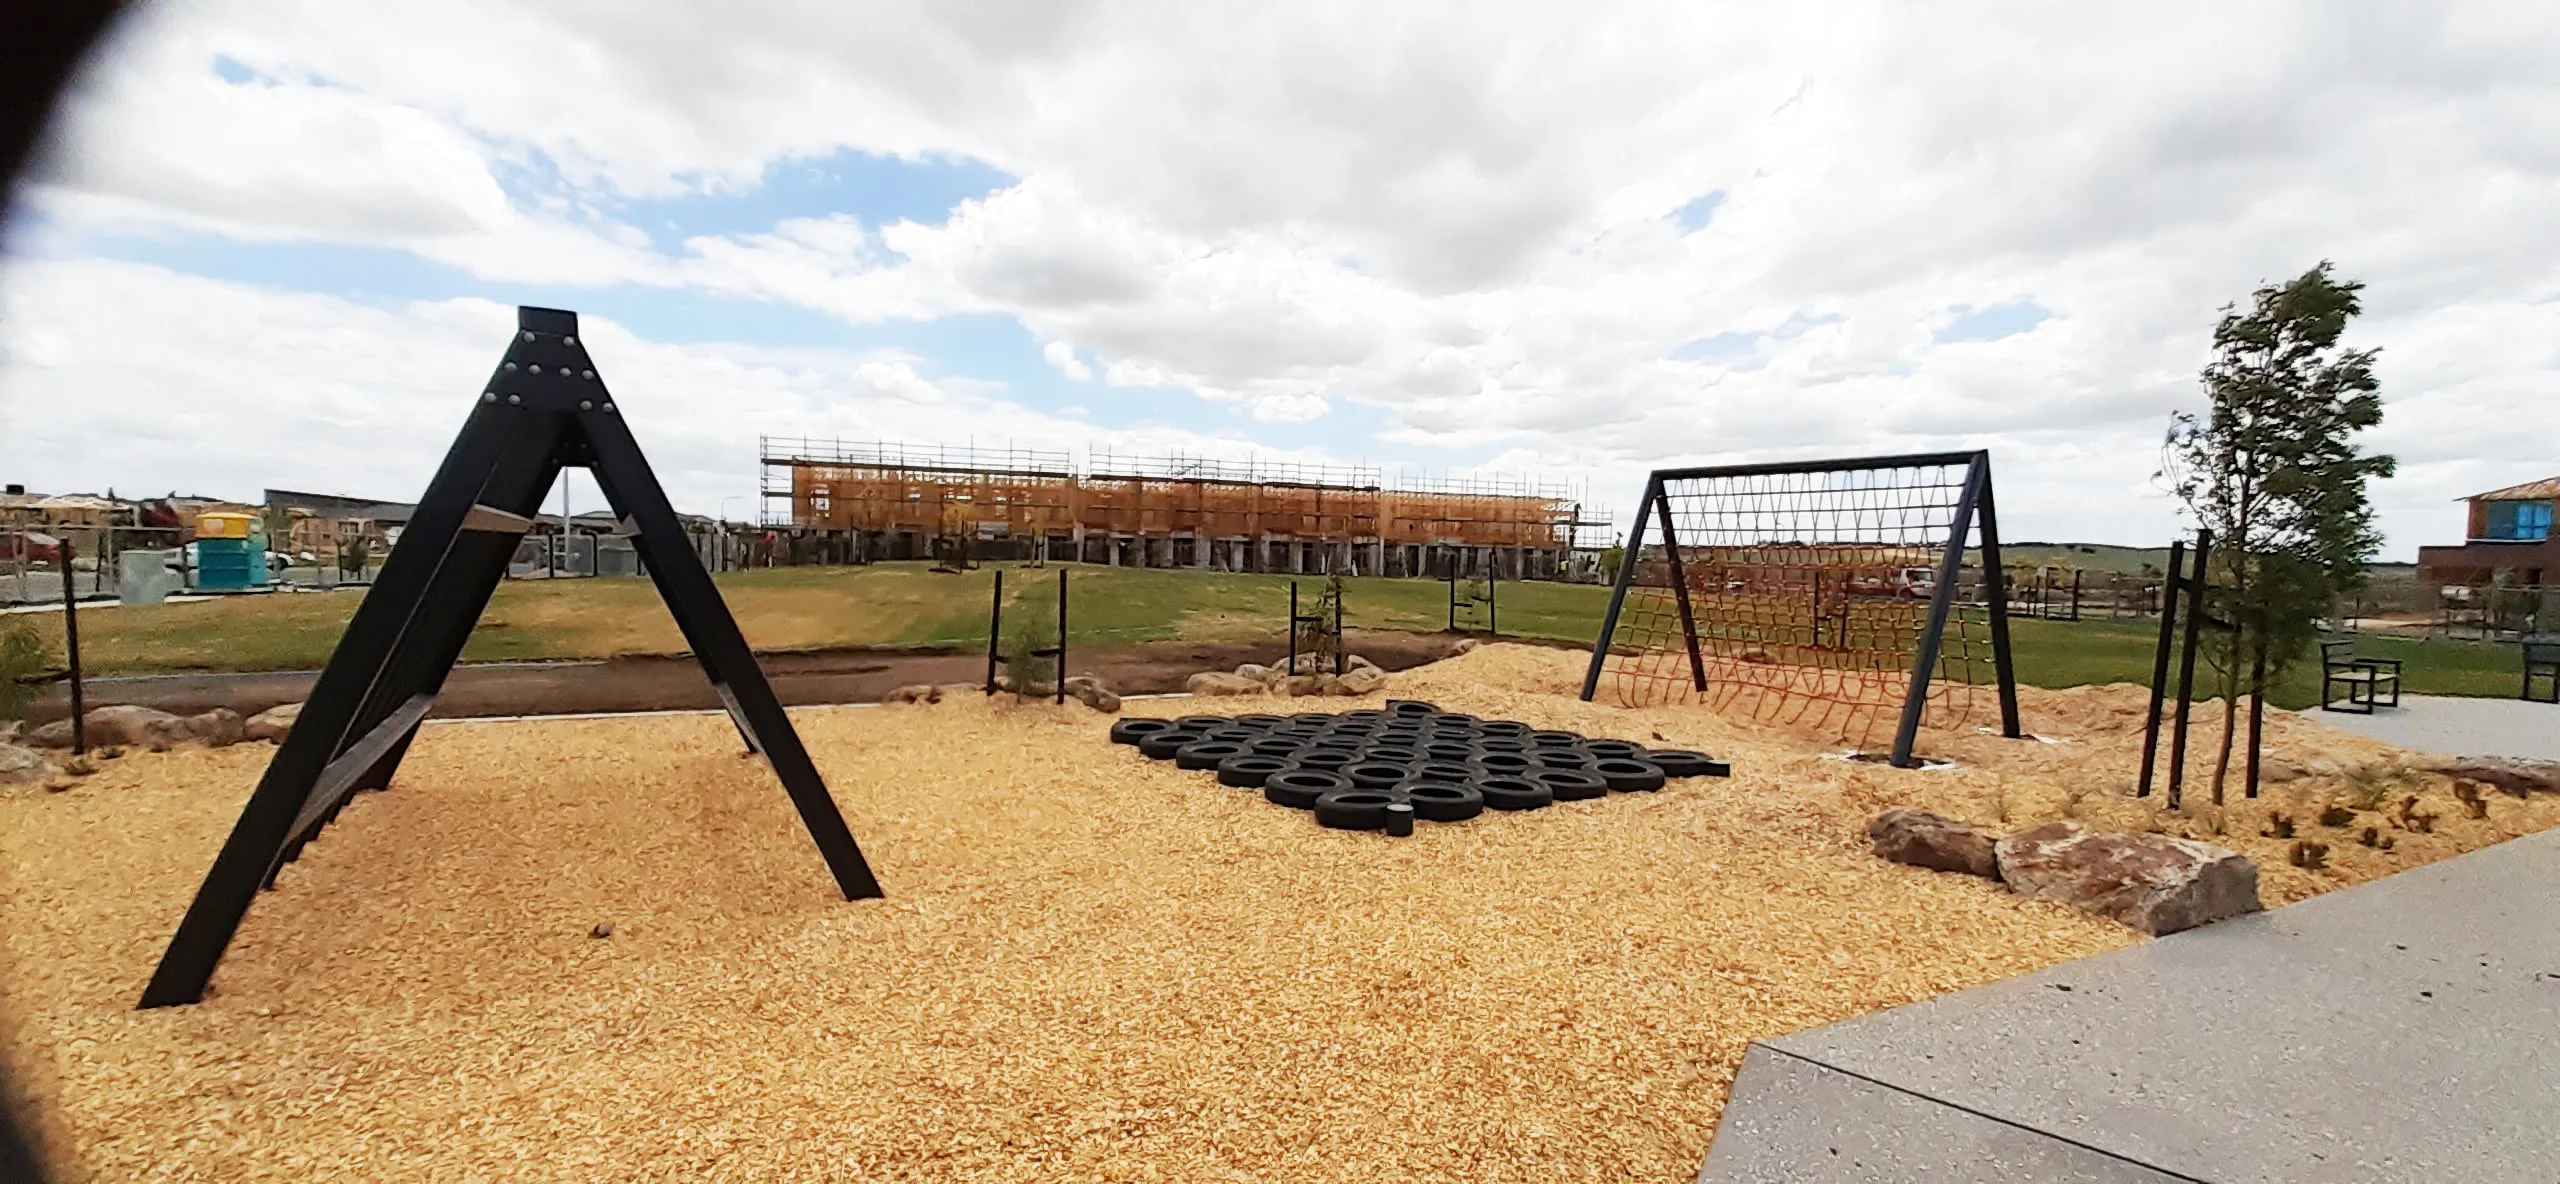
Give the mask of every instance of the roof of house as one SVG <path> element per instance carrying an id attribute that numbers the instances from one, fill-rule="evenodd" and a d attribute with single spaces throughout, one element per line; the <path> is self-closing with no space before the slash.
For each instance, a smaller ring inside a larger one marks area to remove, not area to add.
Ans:
<path id="1" fill-rule="evenodd" d="M 2463 500 L 2535 500 L 2560 498 L 2560 475 L 2532 482 L 2472 495 Z"/>

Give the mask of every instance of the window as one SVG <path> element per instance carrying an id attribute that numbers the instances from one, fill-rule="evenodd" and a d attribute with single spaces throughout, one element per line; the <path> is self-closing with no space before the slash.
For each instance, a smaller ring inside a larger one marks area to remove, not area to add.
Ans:
<path id="1" fill-rule="evenodd" d="M 2504 541 L 2541 541 L 2550 538 L 2553 518 L 2553 503 L 2548 501 L 2495 501 L 2487 503 L 2485 538 Z"/>

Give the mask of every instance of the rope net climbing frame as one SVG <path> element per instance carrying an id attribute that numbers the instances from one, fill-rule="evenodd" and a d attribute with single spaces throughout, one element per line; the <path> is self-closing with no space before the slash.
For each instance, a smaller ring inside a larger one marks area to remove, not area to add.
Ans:
<path id="1" fill-rule="evenodd" d="M 1960 589 L 1967 547 L 1985 547 L 1990 581 L 1999 572 L 1987 453 L 1955 453 L 1807 463 L 1661 471 L 1650 479 L 1585 694 L 1631 707 L 1700 701 L 1721 712 L 1826 731 L 1863 748 L 1881 734 L 1894 736 L 1897 763 L 1904 763 L 1917 726 L 1960 727 L 1982 709 L 1985 689 L 1998 688 L 2005 734 L 2016 734 L 2005 619 L 1993 615 L 1999 588 Z"/>

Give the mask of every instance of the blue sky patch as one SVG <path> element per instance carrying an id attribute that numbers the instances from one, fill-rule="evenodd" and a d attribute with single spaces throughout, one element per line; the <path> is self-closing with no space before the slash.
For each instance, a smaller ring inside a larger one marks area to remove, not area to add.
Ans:
<path id="1" fill-rule="evenodd" d="M 1673 218 L 1684 233 L 1692 233 L 1706 228 L 1726 198 L 1726 192 L 1719 190 L 1707 193 L 1684 204 L 1673 213 Z"/>
<path id="2" fill-rule="evenodd" d="M 1668 357 L 1674 360 L 1733 366 L 1737 363 L 1755 359 L 1762 335 L 1744 332 L 1725 332 L 1690 341 L 1671 351 Z"/>
<path id="3" fill-rule="evenodd" d="M 1968 305 L 1954 306 L 1955 319 L 1935 334 L 1936 343 L 1996 341 L 2031 331 L 2052 316 L 2051 311 L 2030 300 L 1978 308 Z"/>

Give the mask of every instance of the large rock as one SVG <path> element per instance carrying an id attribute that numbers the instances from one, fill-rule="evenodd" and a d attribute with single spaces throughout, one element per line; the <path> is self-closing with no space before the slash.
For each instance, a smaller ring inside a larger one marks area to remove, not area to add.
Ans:
<path id="1" fill-rule="evenodd" d="M 1364 669 L 1377 670 L 1381 669 L 1371 660 L 1357 653 L 1345 655 L 1346 673 L 1351 670 Z"/>
<path id="2" fill-rule="evenodd" d="M 1234 672 L 1237 676 L 1266 684 L 1272 679 L 1273 669 L 1259 664 L 1247 663 L 1238 666 Z"/>
<path id="3" fill-rule="evenodd" d="M 302 703 L 289 703 L 274 707 L 250 717 L 244 725 L 244 739 L 255 741 L 282 742 L 289 734 L 303 708 Z"/>
<path id="4" fill-rule="evenodd" d="M 2092 832 L 2074 823 L 2047 824 L 2000 840 L 1995 848 L 2000 877 L 2023 896 L 2066 903 L 2152 935 L 2171 933 L 2261 909 L 2256 865 L 2236 852 L 2195 841 L 2157 835 Z"/>
<path id="5" fill-rule="evenodd" d="M 25 746 L 49 749 L 70 748 L 73 742 L 72 722 L 67 719 L 53 721 L 27 731 L 21 741 Z"/>
<path id="6" fill-rule="evenodd" d="M 84 718 L 86 742 L 92 746 L 140 747 L 163 750 L 197 739 L 191 720 L 164 711 L 136 705 L 115 705 L 92 709 Z"/>
<path id="7" fill-rule="evenodd" d="M 1329 676 L 1307 675 L 1283 676 L 1276 685 L 1276 692 L 1291 697 L 1322 695 L 1330 681 Z"/>
<path id="8" fill-rule="evenodd" d="M 1935 870 L 1963 873 L 1995 879 L 1999 878 L 1996 836 L 1985 829 L 1911 807 L 1893 807 L 1876 816 L 1866 829 L 1876 855 L 1889 861 Z"/>
<path id="9" fill-rule="evenodd" d="M 1341 693 L 1347 695 L 1366 695 L 1383 690 L 1387 684 L 1387 675 L 1373 664 L 1350 667 L 1337 681 Z"/>
<path id="10" fill-rule="evenodd" d="M 31 749 L 11 744 L 0 744 L 0 786 L 42 784 L 56 773 L 55 767 L 39 753 Z"/>
<path id="11" fill-rule="evenodd" d="M 895 688 L 886 694 L 881 701 L 885 703 L 908 704 L 938 703 L 944 695 L 940 686 L 931 684 L 912 684 Z"/>
<path id="12" fill-rule="evenodd" d="M 236 711 L 226 708 L 216 708 L 187 718 L 185 721 L 195 740 L 211 747 L 224 747 L 239 743 L 245 738 L 245 727 L 243 719 Z"/>
<path id="13" fill-rule="evenodd" d="M 1067 679 L 1065 685 L 1068 695 L 1097 711 L 1105 713 L 1117 713 L 1122 707 L 1121 698 L 1097 678 L 1086 676 L 1075 676 Z"/>
<path id="14" fill-rule="evenodd" d="M 1201 696 L 1232 696 L 1260 694 L 1265 688 L 1261 682 L 1230 673 L 1209 670 L 1190 676 L 1185 685 L 1190 693 Z"/>
<path id="15" fill-rule="evenodd" d="M 2504 758 L 2472 758 L 2439 766 L 2438 771 L 2452 777 L 2488 783 L 2516 796 L 2525 796 L 2535 791 L 2560 792 L 2560 762 Z"/>
<path id="16" fill-rule="evenodd" d="M 1480 640 L 1473 638 L 1465 638 L 1455 643 L 1449 651 L 1451 656 L 1463 655 L 1474 651 L 1481 645 Z"/>

